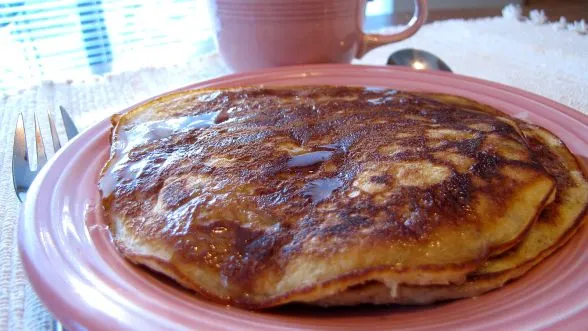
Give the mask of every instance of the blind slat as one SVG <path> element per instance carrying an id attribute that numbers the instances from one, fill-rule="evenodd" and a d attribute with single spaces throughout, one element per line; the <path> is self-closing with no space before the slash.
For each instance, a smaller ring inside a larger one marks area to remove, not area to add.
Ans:
<path id="1" fill-rule="evenodd" d="M 28 1 L 20 5 L 14 6 L 0 7 L 0 15 L 9 14 L 17 12 L 25 12 L 29 13 L 42 12 L 47 12 L 70 11 L 79 7 L 84 8 L 99 8 L 98 1 L 94 1 L 80 2 L 79 6 L 77 0 L 62 0 L 60 1 L 56 0 L 42 1 L 36 0 L 38 1 Z M 138 0 L 134 1 L 128 0 L 107 0 L 102 2 L 102 7 L 107 8 L 118 9 L 122 7 L 137 8 L 141 7 L 146 2 Z"/>

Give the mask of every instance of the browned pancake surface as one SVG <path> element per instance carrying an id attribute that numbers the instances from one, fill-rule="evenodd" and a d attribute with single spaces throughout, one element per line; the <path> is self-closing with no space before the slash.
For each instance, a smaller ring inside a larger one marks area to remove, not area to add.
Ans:
<path id="1" fill-rule="evenodd" d="M 544 208 L 540 216 L 525 236 L 521 243 L 501 255 L 488 260 L 469 276 L 466 282 L 460 284 L 421 286 L 400 285 L 392 290 L 382 283 L 373 282 L 347 289 L 329 297 L 321 299 L 314 303 L 326 306 L 354 305 L 363 303 L 382 304 L 389 303 L 412 304 L 423 304 L 450 299 L 473 297 L 501 287 L 509 281 L 520 277 L 565 244 L 588 218 L 588 184 L 581 165 L 561 140 L 543 128 L 520 122 L 519 126 L 527 140 L 534 156 L 556 180 L 556 193 L 552 202 Z M 527 284 L 531 287 L 535 284 Z"/>
<path id="2" fill-rule="evenodd" d="M 372 279 L 387 284 L 437 284 L 460 283 L 488 257 L 500 253 L 518 243 L 552 194 L 554 180 L 532 156 L 520 131 L 507 116 L 444 102 L 426 95 L 375 89 L 317 87 L 277 89 L 249 88 L 230 90 L 180 92 L 163 97 L 135 109 L 116 121 L 112 141 L 112 157 L 102 174 L 101 191 L 117 245 L 128 258 L 169 275 L 183 285 L 220 300 L 249 307 L 264 307 L 292 301 L 313 301 Z"/>

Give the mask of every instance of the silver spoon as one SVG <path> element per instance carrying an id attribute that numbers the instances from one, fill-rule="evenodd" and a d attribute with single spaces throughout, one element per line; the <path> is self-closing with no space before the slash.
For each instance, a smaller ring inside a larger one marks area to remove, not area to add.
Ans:
<path id="1" fill-rule="evenodd" d="M 391 54 L 388 59 L 387 64 L 390 65 L 395 65 L 408 66 L 418 70 L 436 70 L 452 72 L 448 65 L 436 56 L 426 51 L 415 49 L 402 49 Z"/>

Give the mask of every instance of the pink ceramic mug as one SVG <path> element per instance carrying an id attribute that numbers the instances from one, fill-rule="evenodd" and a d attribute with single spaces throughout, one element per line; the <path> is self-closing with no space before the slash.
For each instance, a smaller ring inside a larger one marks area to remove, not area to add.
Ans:
<path id="1" fill-rule="evenodd" d="M 365 13 L 366 0 L 209 0 L 218 49 L 227 64 L 235 71 L 244 71 L 276 66 L 319 63 L 349 63 L 354 57 L 359 58 L 374 47 L 408 38 L 416 32 L 426 20 L 427 12 L 427 0 L 414 0 L 415 12 L 407 27 L 401 32 L 388 35 L 367 34 L 362 31 Z"/>

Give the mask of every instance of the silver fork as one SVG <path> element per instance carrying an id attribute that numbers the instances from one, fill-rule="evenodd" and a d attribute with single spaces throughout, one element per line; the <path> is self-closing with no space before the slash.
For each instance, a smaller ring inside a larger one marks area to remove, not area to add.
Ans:
<path id="1" fill-rule="evenodd" d="M 20 201 L 24 202 L 25 198 L 31 184 L 42 167 L 46 164 L 47 160 L 45 149 L 36 114 L 34 115 L 35 135 L 35 144 L 37 164 L 36 169 L 32 171 L 29 157 L 22 113 L 18 117 L 15 133 L 13 149 L 12 171 L 13 177 L 13 182 L 16 194 Z M 68 141 L 78 134 L 77 128 L 66 110 L 61 105 L 60 107 L 63 123 Z M 52 142 L 54 152 L 57 152 L 61 147 L 61 143 L 58 136 L 54 119 L 49 111 L 48 116 Z"/>
<path id="2" fill-rule="evenodd" d="M 35 144 L 37 163 L 36 169 L 32 170 L 30 165 L 22 112 L 18 118 L 15 133 L 13 149 L 13 157 L 12 166 L 13 182 L 16 194 L 20 201 L 24 202 L 29 188 L 39 171 L 47 163 L 47 158 L 36 114 L 34 115 L 35 135 Z M 61 106 L 59 106 L 68 141 L 78 134 L 77 128 L 66 110 Z M 57 133 L 55 122 L 49 111 L 48 116 L 51 135 L 54 152 L 57 152 L 61 147 L 61 143 Z M 52 331 L 63 331 L 64 329 L 60 322 L 54 319 L 51 328 Z"/>

